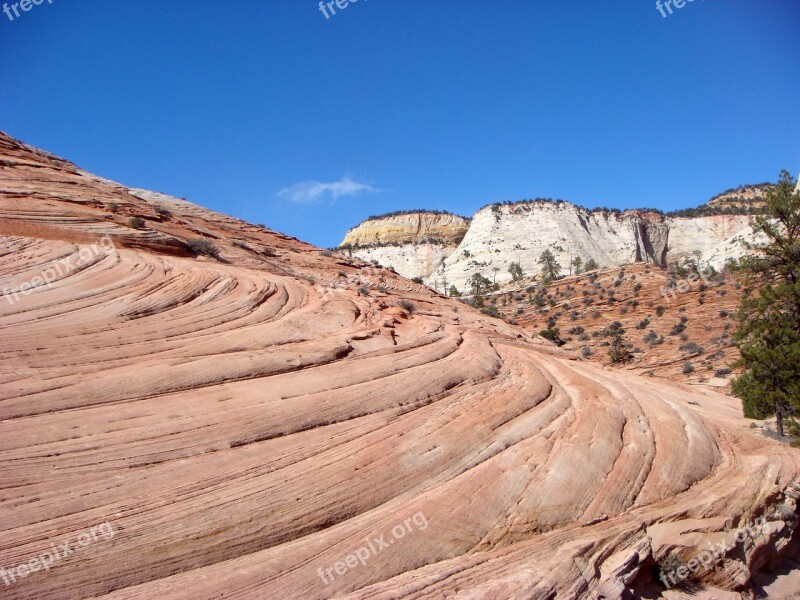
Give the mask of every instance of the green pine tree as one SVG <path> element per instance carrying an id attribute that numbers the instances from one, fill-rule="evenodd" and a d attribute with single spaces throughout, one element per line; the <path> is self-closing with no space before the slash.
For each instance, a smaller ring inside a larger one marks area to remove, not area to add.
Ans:
<path id="1" fill-rule="evenodd" d="M 544 281 L 547 282 L 555 280 L 559 278 L 561 271 L 561 267 L 552 252 L 548 249 L 541 254 L 538 262 L 542 267 L 542 276 Z"/>
<path id="2" fill-rule="evenodd" d="M 754 231 L 764 236 L 765 243 L 750 247 L 757 253 L 742 260 L 741 267 L 747 273 L 749 293 L 745 294 L 737 314 L 739 326 L 734 336 L 742 356 L 738 364 L 745 370 L 733 383 L 733 393 L 742 399 L 745 417 L 761 419 L 776 416 L 778 434 L 784 436 L 784 418 L 795 416 L 800 408 L 800 194 L 796 190 L 796 182 L 788 172 L 784 171 L 777 186 L 768 193 L 765 203 L 765 213 L 755 218 Z"/>

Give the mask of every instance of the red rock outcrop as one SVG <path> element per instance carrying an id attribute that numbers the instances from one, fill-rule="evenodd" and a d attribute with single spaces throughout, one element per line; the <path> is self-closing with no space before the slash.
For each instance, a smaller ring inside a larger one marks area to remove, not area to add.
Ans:
<path id="1" fill-rule="evenodd" d="M 748 576 L 784 548 L 796 523 L 800 454 L 749 430 L 733 398 L 575 360 L 546 342 L 387 271 L 321 251 L 300 241 L 181 201 L 139 193 L 82 172 L 76 166 L 2 136 L 0 140 L 0 568 L 0 589 L 7 598 L 557 598 L 618 597 L 649 584 L 655 562 L 674 550 L 686 554 L 764 514 L 770 526 L 697 579 L 721 588 L 746 588 Z M 43 567 L 33 560 L 64 545 L 69 550 Z M 114 535 L 88 535 L 106 523 Z"/>

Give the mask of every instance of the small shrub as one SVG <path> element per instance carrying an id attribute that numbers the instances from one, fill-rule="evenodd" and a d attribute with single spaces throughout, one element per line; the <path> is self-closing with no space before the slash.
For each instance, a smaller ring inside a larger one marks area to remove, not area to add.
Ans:
<path id="1" fill-rule="evenodd" d="M 688 375 L 694 372 L 695 370 L 693 363 L 689 362 L 687 362 L 683 364 L 682 368 L 682 372 L 684 375 Z"/>
<path id="2" fill-rule="evenodd" d="M 636 325 L 637 329 L 643 330 L 647 328 L 650 324 L 650 320 L 646 318 Z"/>
<path id="3" fill-rule="evenodd" d="M 679 346 L 679 350 L 695 356 L 703 353 L 704 351 L 703 347 L 694 342 L 689 342 Z"/>
<path id="4" fill-rule="evenodd" d="M 498 318 L 500 317 L 500 314 L 498 310 L 495 306 L 488 306 L 481 309 L 481 312 L 486 315 Z"/>
<path id="5" fill-rule="evenodd" d="M 587 346 L 586 346 L 582 349 L 581 353 L 584 358 L 590 358 L 593 354 L 593 352 L 591 348 Z"/>
<path id="6" fill-rule="evenodd" d="M 413 302 L 404 299 L 397 304 L 404 310 L 410 314 L 416 313 L 416 306 Z"/>
<path id="7" fill-rule="evenodd" d="M 145 220 L 140 217 L 131 217 L 128 222 L 129 226 L 134 229 L 142 229 L 145 225 Z"/>
<path id="8" fill-rule="evenodd" d="M 219 258 L 219 250 L 216 245 L 211 242 L 211 241 L 204 238 L 191 238 L 186 243 L 192 252 L 198 255 L 206 255 L 215 258 Z"/>
<path id="9" fill-rule="evenodd" d="M 656 309 L 656 313 L 658 317 L 660 317 L 664 315 L 665 311 L 665 307 L 663 306 L 657 306 Z"/>
<path id="10" fill-rule="evenodd" d="M 669 335 L 674 336 L 680 335 L 680 334 L 684 332 L 686 328 L 685 324 L 681 323 L 676 323 L 673 327 L 669 334 Z"/>
<path id="11" fill-rule="evenodd" d="M 171 218 L 172 214 L 166 207 L 162 206 L 159 205 L 154 208 L 155 212 L 161 217 L 166 219 Z"/>
<path id="12" fill-rule="evenodd" d="M 721 378 L 731 374 L 732 370 L 729 368 L 720 368 L 715 371 L 715 377 Z"/>
<path id="13" fill-rule="evenodd" d="M 418 276 L 414 277 L 412 279 L 413 282 L 419 284 L 423 284 L 423 278 Z"/>
<path id="14" fill-rule="evenodd" d="M 565 343 L 560 337 L 560 332 L 558 328 L 551 327 L 547 329 L 541 330 L 539 333 L 540 336 L 553 342 L 559 346 L 563 346 Z"/>
<path id="15" fill-rule="evenodd" d="M 115 202 L 111 202 L 107 206 L 110 211 L 110 212 L 115 213 L 119 210 L 119 204 Z"/>

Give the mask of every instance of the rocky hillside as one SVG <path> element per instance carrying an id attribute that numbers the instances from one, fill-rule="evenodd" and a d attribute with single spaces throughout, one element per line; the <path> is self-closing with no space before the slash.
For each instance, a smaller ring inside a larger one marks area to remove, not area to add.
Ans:
<path id="1" fill-rule="evenodd" d="M 43 600 L 67 598 L 135 599 L 524 598 L 671 597 L 657 577 L 685 577 L 678 568 L 713 543 L 719 555 L 684 581 L 713 599 L 751 591 L 752 577 L 796 551 L 800 470 L 799 451 L 762 436 L 743 419 L 736 399 L 575 359 L 549 342 L 385 270 L 185 202 L 115 184 L 0 134 L 0 574 L 3 598 Z"/>
<path id="2" fill-rule="evenodd" d="M 508 269 L 512 262 L 519 263 L 526 273 L 539 273 L 538 258 L 544 250 L 551 250 L 566 274 L 574 258 L 593 259 L 603 267 L 643 262 L 661 266 L 691 258 L 721 270 L 728 259 L 741 257 L 746 251 L 740 240 L 753 238 L 751 211 L 738 208 L 733 199 L 756 201 L 766 188 L 762 186 L 731 191 L 716 198 L 715 204 L 669 216 L 653 211 L 635 210 L 631 211 L 589 210 L 568 202 L 542 200 L 491 205 L 483 208 L 474 215 L 463 238 L 456 244 L 457 236 L 442 242 L 434 252 L 422 243 L 422 249 L 407 241 L 393 245 L 367 234 L 372 228 L 379 230 L 381 226 L 368 221 L 351 231 L 345 239 L 346 244 L 354 245 L 353 232 L 358 232 L 361 248 L 348 251 L 361 258 L 395 268 L 408 277 L 421 277 L 431 286 L 441 291 L 453 284 L 462 292 L 468 291 L 470 278 L 476 273 L 502 284 L 512 279 Z M 410 224 L 416 223 L 413 215 L 403 215 Z M 404 234 L 405 241 L 412 236 Z"/>
<path id="3" fill-rule="evenodd" d="M 616 365 L 644 375 L 663 377 L 686 383 L 710 386 L 727 390 L 739 353 L 731 338 L 736 326 L 734 316 L 744 291 L 741 275 L 735 272 L 714 274 L 667 271 L 642 264 L 636 264 L 625 267 L 605 269 L 564 278 L 543 287 L 489 295 L 485 305 L 495 307 L 505 319 L 533 332 L 547 331 L 565 349 L 589 360 L 610 364 L 610 352 L 614 334 L 618 331 L 630 355 Z"/>
<path id="4" fill-rule="evenodd" d="M 714 208 L 723 208 L 748 209 L 761 206 L 765 197 L 767 192 L 774 187 L 771 183 L 763 183 L 762 184 L 741 186 L 737 188 L 727 190 L 709 200 L 706 206 Z"/>

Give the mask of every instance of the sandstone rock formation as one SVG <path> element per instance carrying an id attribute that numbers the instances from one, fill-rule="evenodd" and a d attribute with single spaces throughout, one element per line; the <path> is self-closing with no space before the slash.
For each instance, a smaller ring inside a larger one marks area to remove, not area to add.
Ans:
<path id="1" fill-rule="evenodd" d="M 394 268 L 407 277 L 423 277 L 427 284 L 441 291 L 453 284 L 462 292 L 467 292 L 470 278 L 476 273 L 505 284 L 511 279 L 508 269 L 512 262 L 519 262 L 526 273 L 539 273 L 538 258 L 544 250 L 551 250 L 567 274 L 572 257 L 594 258 L 601 266 L 618 266 L 639 262 L 665 266 L 669 263 L 692 258 L 721 270 L 728 259 L 739 259 L 746 251 L 740 240 L 753 240 L 752 215 L 721 214 L 687 217 L 667 217 L 656 212 L 636 210 L 627 211 L 589 210 L 568 202 L 533 201 L 484 207 L 474 215 L 462 240 L 458 243 L 451 239 L 433 250 L 425 244 L 416 245 L 409 241 L 411 225 L 401 232 L 387 224 L 367 221 L 349 232 L 343 244 L 351 244 L 357 239 L 362 247 L 347 251 L 352 255 Z M 402 216 L 409 223 L 416 223 L 421 214 Z M 747 189 L 745 198 L 753 198 L 761 188 Z M 718 203 L 734 197 L 719 196 Z"/>
<path id="2" fill-rule="evenodd" d="M 799 452 L 750 430 L 733 398 L 578 361 L 546 342 L 380 268 L 327 253 L 292 238 L 184 202 L 136 191 L 85 173 L 69 163 L 0 135 L 0 490 L 0 587 L 4 598 L 202 599 L 207 598 L 616 598 L 654 585 L 655 563 L 674 552 L 688 559 L 707 544 L 763 515 L 767 524 L 692 579 L 715 590 L 746 589 L 750 575 L 786 551 L 796 526 L 800 475 Z M 69 551 L 47 564 L 31 561 L 64 545 Z M 96 538 L 86 533 L 107 522 L 114 536 Z"/>
<path id="3" fill-rule="evenodd" d="M 368 219 L 347 233 L 342 244 L 348 255 L 357 257 L 370 262 L 375 261 L 384 266 L 392 268 L 405 277 L 429 277 L 455 249 L 464 237 L 469 226 L 469 220 L 463 217 L 446 213 L 420 211 L 416 212 L 395 214 Z"/>
<path id="4" fill-rule="evenodd" d="M 422 242 L 432 243 L 437 241 L 445 245 L 459 245 L 469 226 L 469 220 L 461 216 L 438 212 L 416 211 L 414 212 L 405 212 L 368 219 L 348 232 L 342 245 L 362 246 L 400 244 L 410 244 Z"/>

